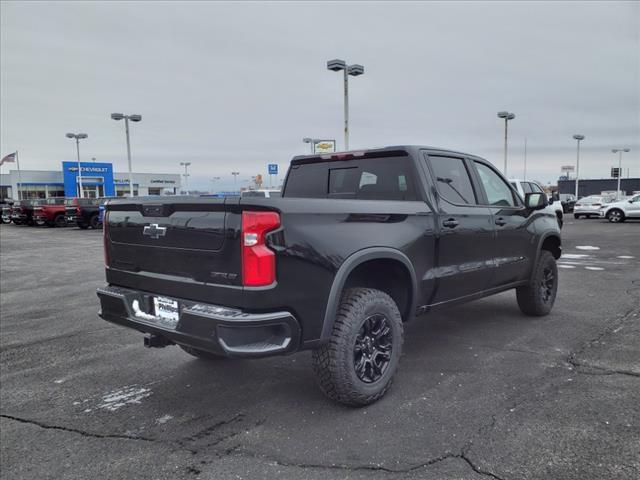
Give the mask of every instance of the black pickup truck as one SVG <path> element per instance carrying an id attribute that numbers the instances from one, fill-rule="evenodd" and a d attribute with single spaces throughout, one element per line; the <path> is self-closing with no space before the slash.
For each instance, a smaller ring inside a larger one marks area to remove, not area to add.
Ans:
<path id="1" fill-rule="evenodd" d="M 349 405 L 364 405 L 379 399 L 389 387 L 401 356 L 404 323 L 429 311 L 513 289 L 522 313 L 538 317 L 550 313 L 558 286 L 556 261 L 561 255 L 561 234 L 555 216 L 542 211 L 547 204 L 546 195 L 529 192 L 524 200 L 489 162 L 472 155 L 428 147 L 403 146 L 314 156 L 298 156 L 292 160 L 280 198 L 254 198 L 144 197 L 113 200 L 106 205 L 104 240 L 107 286 L 98 290 L 103 319 L 147 333 L 145 345 L 157 348 L 175 343 L 194 356 L 210 359 L 268 356 L 312 349 L 313 365 L 320 387 L 330 398 Z"/>
<path id="2" fill-rule="evenodd" d="M 93 229 L 101 228 L 102 224 L 99 215 L 99 207 L 106 200 L 103 198 L 68 198 L 65 202 L 65 220 L 68 225 L 75 225 L 82 229 L 87 229 L 90 227 Z"/>

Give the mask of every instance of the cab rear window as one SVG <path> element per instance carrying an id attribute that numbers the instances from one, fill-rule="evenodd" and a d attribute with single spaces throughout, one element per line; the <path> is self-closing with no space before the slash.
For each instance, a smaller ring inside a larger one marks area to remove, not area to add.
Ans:
<path id="1" fill-rule="evenodd" d="M 283 193 L 283 197 L 310 198 L 360 199 L 367 200 L 416 200 L 417 196 L 413 180 L 412 165 L 408 157 L 383 157 L 353 160 L 321 162 L 291 166 Z"/>

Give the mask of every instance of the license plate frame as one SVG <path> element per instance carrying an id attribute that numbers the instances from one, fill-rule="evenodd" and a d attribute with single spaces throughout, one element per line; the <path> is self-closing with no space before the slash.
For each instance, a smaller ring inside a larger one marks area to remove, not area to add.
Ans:
<path id="1" fill-rule="evenodd" d="M 178 301 L 167 297 L 157 296 L 153 297 L 154 310 L 155 316 L 159 324 L 173 328 L 176 326 L 179 320 L 180 312 L 180 306 Z"/>

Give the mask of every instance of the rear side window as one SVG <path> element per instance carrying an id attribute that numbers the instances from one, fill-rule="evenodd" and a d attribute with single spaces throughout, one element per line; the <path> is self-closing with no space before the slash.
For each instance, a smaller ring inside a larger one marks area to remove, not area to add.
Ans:
<path id="1" fill-rule="evenodd" d="M 469 174 L 465 166 L 463 159 L 454 157 L 434 156 L 429 156 L 429 162 L 435 175 L 436 185 L 439 195 L 445 200 L 454 204 L 476 204 L 476 199 Z"/>
<path id="2" fill-rule="evenodd" d="M 413 178 L 410 157 L 393 157 L 391 158 L 369 158 L 354 160 L 324 162 L 291 166 L 284 193 L 284 197 L 315 198 L 342 198 L 372 200 L 417 200 Z"/>

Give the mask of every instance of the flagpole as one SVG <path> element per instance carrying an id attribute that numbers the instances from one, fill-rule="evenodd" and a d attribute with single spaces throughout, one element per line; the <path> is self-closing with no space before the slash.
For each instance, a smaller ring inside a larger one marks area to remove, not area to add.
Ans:
<path id="1" fill-rule="evenodd" d="M 21 200 L 21 188 L 22 184 L 21 179 L 21 173 L 20 169 L 19 160 L 18 150 L 16 150 L 16 162 L 18 170 L 18 200 Z"/>

